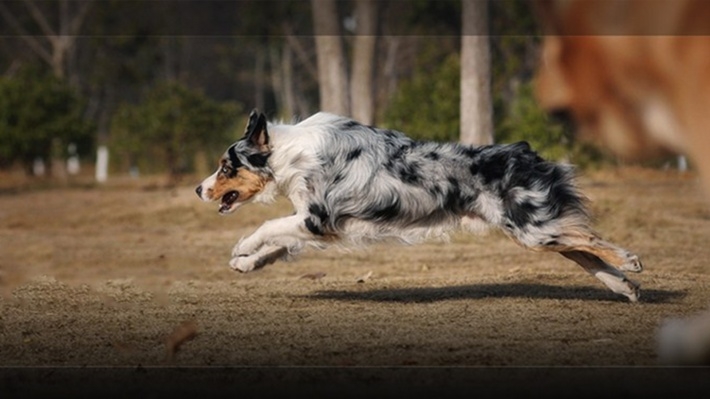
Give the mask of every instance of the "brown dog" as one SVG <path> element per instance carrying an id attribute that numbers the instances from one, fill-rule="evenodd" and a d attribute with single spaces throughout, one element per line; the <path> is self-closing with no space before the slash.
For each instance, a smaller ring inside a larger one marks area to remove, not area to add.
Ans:
<path id="1" fill-rule="evenodd" d="M 710 200 L 710 77 L 710 0 L 638 0 L 620 1 L 598 0 L 536 0 L 534 6 L 546 34 L 536 79 L 536 95 L 541 106 L 551 112 L 560 112 L 570 116 L 582 137 L 593 140 L 622 156 L 632 159 L 650 158 L 663 152 L 686 154 L 697 167 L 707 195 Z M 682 320 L 667 320 L 658 332 L 660 361 L 666 363 L 710 363 L 710 312 Z"/>
<path id="2" fill-rule="evenodd" d="M 569 113 L 578 128 L 580 136 L 597 141 L 619 155 L 632 159 L 648 158 L 667 151 L 687 154 L 699 171 L 706 190 L 710 190 L 710 109 L 710 19 L 710 2 L 702 0 L 638 0 L 620 1 L 598 0 L 539 0 L 534 4 L 545 31 L 542 54 L 536 78 L 536 95 L 541 106 L 549 111 Z"/>

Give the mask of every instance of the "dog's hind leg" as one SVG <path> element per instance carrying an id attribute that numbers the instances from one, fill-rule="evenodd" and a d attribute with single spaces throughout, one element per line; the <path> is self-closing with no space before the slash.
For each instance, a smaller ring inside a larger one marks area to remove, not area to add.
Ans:
<path id="1" fill-rule="evenodd" d="M 587 253 L 596 256 L 606 263 L 624 271 L 635 272 L 637 273 L 643 271 L 643 266 L 638 256 L 624 249 L 602 239 L 595 234 L 588 231 L 579 231 L 579 228 L 574 230 L 562 233 L 553 240 L 542 243 L 545 250 L 549 250 L 558 252 L 579 251 Z"/>
<path id="2" fill-rule="evenodd" d="M 620 294 L 627 296 L 631 302 L 637 302 L 640 295 L 639 288 L 639 284 L 627 278 L 622 272 L 606 263 L 596 256 L 590 253 L 581 251 L 564 251 L 559 253 L 569 259 L 574 261 L 584 268 L 588 272 L 600 280 L 609 288 L 614 292 Z"/>
<path id="3" fill-rule="evenodd" d="M 627 278 L 620 270 L 636 272 L 640 272 L 643 268 L 638 256 L 600 238 L 585 226 L 578 225 L 561 228 L 554 228 L 554 226 L 564 226 L 564 224 L 554 224 L 525 230 L 507 231 L 511 236 L 522 245 L 532 250 L 557 252 L 575 262 L 606 285 L 611 291 L 627 296 L 633 303 L 639 299 L 639 284 Z"/>

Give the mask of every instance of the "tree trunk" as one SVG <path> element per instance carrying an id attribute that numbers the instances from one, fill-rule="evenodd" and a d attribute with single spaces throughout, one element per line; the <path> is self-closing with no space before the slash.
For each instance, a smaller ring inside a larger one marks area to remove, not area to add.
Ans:
<path id="1" fill-rule="evenodd" d="M 283 112 L 288 118 L 293 117 L 295 110 L 295 91 L 293 79 L 293 58 L 291 49 L 286 43 L 282 48 L 282 79 L 283 101 Z"/>
<path id="2" fill-rule="evenodd" d="M 283 44 L 280 49 L 280 54 L 278 48 L 272 47 L 270 52 L 272 85 L 277 103 L 277 107 L 280 111 L 281 116 L 288 118 L 293 117 L 295 110 L 295 93 L 292 70 L 293 70 L 292 53 L 290 48 L 287 44 Z"/>
<path id="3" fill-rule="evenodd" d="M 488 28 L 488 5 L 487 0 L 476 0 L 472 1 L 464 0 L 462 4 L 462 35 L 461 64 L 460 141 L 465 144 L 480 145 L 493 143 L 493 115 L 491 93 L 491 67 Z"/>
<path id="4" fill-rule="evenodd" d="M 362 123 L 370 125 L 374 123 L 374 90 L 373 86 L 374 72 L 374 60 L 376 47 L 377 19 L 377 5 L 375 0 L 357 0 L 355 6 L 356 24 L 356 35 L 354 39 L 351 84 L 351 95 L 352 117 Z"/>
<path id="5" fill-rule="evenodd" d="M 76 44 L 76 40 L 88 12 L 92 6 L 92 1 L 73 2 L 62 0 L 57 2 L 58 8 L 49 7 L 41 8 L 33 0 L 23 0 L 26 9 L 32 20 L 42 35 L 29 34 L 22 22 L 27 18 L 19 18 L 15 15 L 4 5 L 0 3 L 0 15 L 16 34 L 20 36 L 38 56 L 50 66 L 55 76 L 62 79 L 73 75 L 72 71 L 67 72 L 68 65 L 67 61 Z M 46 41 L 40 41 L 38 37 L 44 37 Z M 48 49 L 45 43 L 49 43 Z"/>
<path id="6" fill-rule="evenodd" d="M 266 62 L 265 52 L 261 46 L 257 46 L 255 50 L 255 59 L 254 82 L 254 103 L 256 108 L 264 112 L 265 104 L 265 89 L 264 85 L 265 77 L 265 60 Z"/>
<path id="7" fill-rule="evenodd" d="M 320 104 L 321 110 L 345 116 L 350 116 L 347 74 L 342 40 L 340 32 L 340 21 L 334 0 L 311 0 L 311 6 L 313 18 L 317 57 Z"/>

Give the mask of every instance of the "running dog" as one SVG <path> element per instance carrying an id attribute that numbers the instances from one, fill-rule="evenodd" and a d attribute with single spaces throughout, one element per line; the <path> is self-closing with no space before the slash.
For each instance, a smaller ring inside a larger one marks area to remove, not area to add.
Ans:
<path id="1" fill-rule="evenodd" d="M 366 126 L 348 118 L 320 112 L 296 124 L 267 123 L 265 115 L 255 110 L 250 114 L 243 138 L 231 145 L 220 160 L 218 169 L 195 189 L 203 201 L 219 202 L 219 213 L 228 215 L 247 202 L 272 202 L 277 195 L 285 195 L 296 209 L 293 215 L 268 221 L 234 246 L 230 267 L 245 273 L 283 258 L 294 256 L 308 246 L 322 248 L 334 244 L 352 246 L 392 239 L 409 244 L 444 235 L 456 228 L 474 231 L 485 225 L 498 227 L 523 247 L 537 251 L 555 251 L 576 262 L 611 289 L 635 302 L 639 296 L 639 286 L 620 271 L 641 272 L 642 265 L 637 256 L 600 238 L 591 228 L 584 197 L 575 186 L 572 166 L 544 161 L 526 142 L 475 147 L 454 143 L 418 142 L 397 131 Z"/>

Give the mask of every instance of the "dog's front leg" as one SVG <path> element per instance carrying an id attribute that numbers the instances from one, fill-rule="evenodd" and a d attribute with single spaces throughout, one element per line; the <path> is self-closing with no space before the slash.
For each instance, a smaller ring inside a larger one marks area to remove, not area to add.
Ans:
<path id="1" fill-rule="evenodd" d="M 256 253 L 251 255 L 234 257 L 230 260 L 229 264 L 232 269 L 242 272 L 247 272 L 261 268 L 278 260 L 288 255 L 288 248 L 269 245 L 265 245 Z"/>
<path id="2" fill-rule="evenodd" d="M 288 253 L 292 254 L 298 251 L 305 243 L 314 239 L 313 235 L 304 225 L 305 216 L 297 214 L 291 216 L 267 221 L 251 235 L 244 238 L 234 246 L 230 263 L 231 268 L 246 272 L 272 262 Z M 280 251 L 281 255 L 275 256 Z"/>

